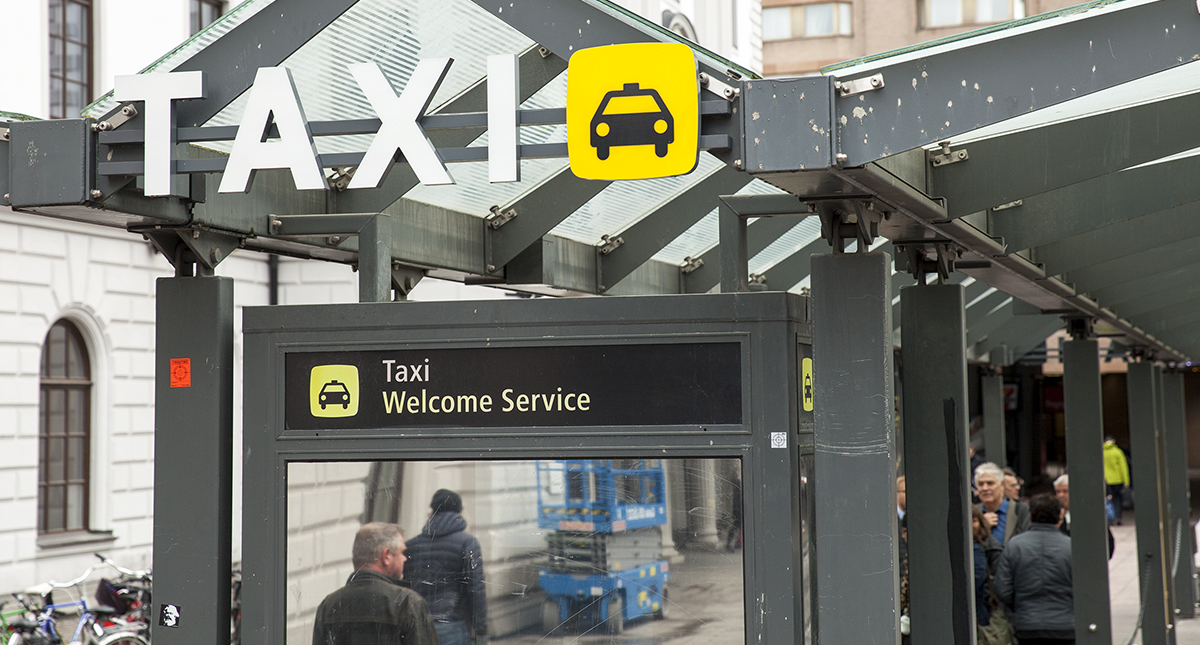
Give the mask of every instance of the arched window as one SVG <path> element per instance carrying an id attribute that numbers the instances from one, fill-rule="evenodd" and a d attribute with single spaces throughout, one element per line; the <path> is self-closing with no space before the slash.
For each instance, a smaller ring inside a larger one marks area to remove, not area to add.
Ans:
<path id="1" fill-rule="evenodd" d="M 85 344 L 77 326 L 61 319 L 50 328 L 43 346 L 40 371 L 38 528 L 40 533 L 55 533 L 89 529 L 91 402 L 92 386 L 90 364 Z"/>

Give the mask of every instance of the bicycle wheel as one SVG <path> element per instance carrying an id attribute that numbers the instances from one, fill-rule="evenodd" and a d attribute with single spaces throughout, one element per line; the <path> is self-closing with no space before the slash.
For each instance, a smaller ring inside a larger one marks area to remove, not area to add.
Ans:
<path id="1" fill-rule="evenodd" d="M 148 640 L 141 635 L 131 632 L 114 632 L 105 635 L 96 641 L 96 645 L 150 645 Z"/>

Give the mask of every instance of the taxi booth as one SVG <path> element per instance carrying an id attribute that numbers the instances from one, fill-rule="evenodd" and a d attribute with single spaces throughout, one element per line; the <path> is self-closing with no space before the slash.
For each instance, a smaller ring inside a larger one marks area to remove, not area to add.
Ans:
<path id="1" fill-rule="evenodd" d="M 481 542 L 488 595 L 488 635 L 514 643 L 537 643 L 549 636 L 620 634 L 648 643 L 667 642 L 685 635 L 709 642 L 811 642 L 812 488 L 808 483 L 813 464 L 810 330 L 806 298 L 781 292 L 694 296 L 271 307 L 246 309 L 243 576 L 246 581 L 275 581 L 243 586 L 243 642 L 308 644 L 316 606 L 351 574 L 350 545 L 364 521 L 399 521 L 410 540 L 427 520 L 432 492 L 446 487 L 462 495 L 468 528 Z"/>

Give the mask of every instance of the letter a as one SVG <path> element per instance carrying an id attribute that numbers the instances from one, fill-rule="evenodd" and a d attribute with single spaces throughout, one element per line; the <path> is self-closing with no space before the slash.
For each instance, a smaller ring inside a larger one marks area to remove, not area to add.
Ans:
<path id="1" fill-rule="evenodd" d="M 454 183 L 434 146 L 426 136 L 419 123 L 452 63 L 451 58 L 438 58 L 420 61 L 398 97 L 377 63 L 350 64 L 349 69 L 382 122 L 381 126 L 349 184 L 348 188 L 377 188 L 394 162 L 395 151 L 399 149 L 421 183 L 425 185 L 446 185 Z"/>
<path id="2" fill-rule="evenodd" d="M 310 130 L 302 109 L 290 71 L 285 67 L 258 68 L 255 79 L 218 192 L 223 193 L 248 192 L 256 171 L 263 169 L 290 169 L 297 190 L 319 190 L 329 188 L 320 166 Z M 268 140 L 268 130 L 273 122 L 278 127 L 279 140 Z"/>

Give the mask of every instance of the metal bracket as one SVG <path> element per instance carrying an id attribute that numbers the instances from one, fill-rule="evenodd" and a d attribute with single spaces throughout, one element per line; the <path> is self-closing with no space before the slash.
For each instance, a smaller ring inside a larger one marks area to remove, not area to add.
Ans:
<path id="1" fill-rule="evenodd" d="M 943 141 L 938 144 L 941 146 L 940 152 L 937 150 L 931 150 L 927 152 L 928 160 L 935 167 L 947 165 L 967 160 L 969 156 L 966 149 L 951 150 L 950 141 Z"/>
<path id="2" fill-rule="evenodd" d="M 9 133 L 9 129 L 5 127 L 0 127 L 0 141 L 10 141 Z"/>
<path id="3" fill-rule="evenodd" d="M 884 79 L 882 73 L 878 73 L 867 77 L 846 81 L 835 81 L 834 86 L 839 96 L 846 97 L 884 88 Z"/>
<path id="4" fill-rule="evenodd" d="M 702 72 L 698 76 L 701 87 L 718 96 L 726 100 L 731 102 L 738 98 L 740 93 L 740 89 L 716 79 L 706 73 Z"/>
<path id="5" fill-rule="evenodd" d="M 486 221 L 489 227 L 495 231 L 517 216 L 517 212 L 511 208 L 502 211 L 498 205 L 493 205 L 490 209 L 491 215 L 487 216 Z"/>
<path id="6" fill-rule="evenodd" d="M 391 280 L 396 302 L 408 300 L 408 296 L 423 277 L 427 274 L 427 270 L 404 265 L 399 262 L 393 261 L 391 267 Z"/>
<path id="7" fill-rule="evenodd" d="M 1095 319 L 1089 316 L 1063 316 L 1066 323 L 1066 331 L 1074 340 L 1084 340 L 1094 337 L 1094 331 Z"/>
<path id="8" fill-rule="evenodd" d="M 353 167 L 332 167 L 333 174 L 328 181 L 331 187 L 340 192 L 346 190 L 355 173 L 357 166 Z"/>
<path id="9" fill-rule="evenodd" d="M 765 274 L 752 273 L 748 274 L 747 285 L 749 291 L 764 291 L 768 290 L 767 279 Z"/>
<path id="10" fill-rule="evenodd" d="M 704 265 L 703 259 L 689 256 L 684 259 L 684 265 L 680 268 L 683 275 L 690 274 Z"/>
<path id="11" fill-rule="evenodd" d="M 139 115 L 136 107 L 132 104 L 126 104 L 111 118 L 107 120 L 92 124 L 93 131 L 105 132 L 114 130 Z"/>
<path id="12" fill-rule="evenodd" d="M 846 241 L 857 240 L 857 253 L 866 253 L 879 233 L 879 224 L 883 217 L 882 213 L 875 210 L 873 201 L 864 203 L 856 199 L 843 201 L 836 204 L 825 202 L 817 202 L 816 211 L 821 223 L 821 236 L 831 244 L 835 256 L 844 253 Z"/>
<path id="13" fill-rule="evenodd" d="M 959 252 L 952 243 L 945 241 L 923 240 L 915 240 L 899 243 L 893 242 L 897 251 L 896 258 L 898 271 L 904 271 L 914 276 L 919 284 L 926 284 L 926 274 L 936 274 L 940 283 L 944 283 L 956 269 L 956 262 Z M 931 247 L 936 255 L 932 258 L 928 257 L 927 252 Z"/>
<path id="14" fill-rule="evenodd" d="M 602 244 L 599 248 L 599 253 L 606 256 L 624 244 L 623 238 L 621 237 L 610 238 L 608 234 L 602 236 L 601 240 Z"/>
<path id="15" fill-rule="evenodd" d="M 242 245 L 243 237 L 235 234 L 206 230 L 208 229 L 155 227 L 134 232 L 141 232 L 167 259 L 175 268 L 178 275 L 190 276 L 193 264 L 198 275 L 212 275 L 216 266 Z"/>

